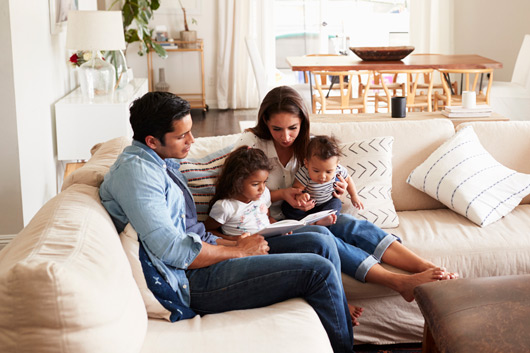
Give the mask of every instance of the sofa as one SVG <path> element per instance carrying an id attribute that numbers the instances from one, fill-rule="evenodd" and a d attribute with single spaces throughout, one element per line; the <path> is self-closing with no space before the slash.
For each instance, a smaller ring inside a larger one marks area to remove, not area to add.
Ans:
<path id="1" fill-rule="evenodd" d="M 168 352 L 178 350 L 194 352 L 331 352 L 331 346 L 316 314 L 304 300 L 296 298 L 267 307 L 208 315 L 178 322 L 171 322 L 160 317 L 147 302 L 145 289 L 139 281 L 137 270 L 123 245 L 124 234 L 118 234 L 98 197 L 98 188 L 110 166 L 130 140 L 126 138 L 118 138 L 94 146 L 89 162 L 65 179 L 60 193 L 42 207 L 32 220 L 0 253 L 0 352 Z M 386 217 L 376 216 L 375 222 L 380 222 L 414 252 L 467 278 L 530 273 L 530 197 L 526 197 L 506 216 L 483 228 L 406 182 L 410 174 L 435 151 L 456 135 L 454 125 L 446 119 L 415 121 L 397 120 L 389 122 L 338 123 L 313 123 L 311 129 L 313 134 L 333 134 L 355 154 L 377 142 L 387 157 L 376 174 L 387 176 L 388 187 L 362 186 L 373 195 L 377 189 L 386 205 L 378 206 Z M 407 302 L 397 293 L 378 285 L 359 282 L 343 274 L 343 282 L 349 302 L 365 309 L 354 332 L 356 343 L 390 344 L 421 341 L 424 320 L 415 302 Z M 486 150 L 503 165 L 522 173 L 530 174 L 528 155 L 530 151 L 530 122 L 475 122 L 458 125 L 457 130 L 471 126 Z M 203 161 L 219 151 L 227 152 L 237 139 L 237 135 L 197 138 L 189 157 L 190 164 Z M 353 212 L 344 199 L 344 212 Z M 374 170 L 369 180 L 378 179 Z M 194 179 L 190 173 L 187 179 L 191 185 Z M 199 209 L 204 202 L 196 198 Z M 369 219 L 368 213 L 357 216 Z M 384 264 L 389 270 L 400 271 Z"/>

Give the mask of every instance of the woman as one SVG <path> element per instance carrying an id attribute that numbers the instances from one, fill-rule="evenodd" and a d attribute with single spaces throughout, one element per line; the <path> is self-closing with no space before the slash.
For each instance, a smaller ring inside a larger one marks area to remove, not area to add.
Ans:
<path id="1" fill-rule="evenodd" d="M 420 284 L 437 280 L 457 278 L 458 274 L 449 272 L 418 256 L 401 244 L 397 237 L 382 230 L 368 221 L 359 220 L 348 214 L 340 214 L 336 223 L 327 228 L 319 227 L 322 233 L 329 232 L 333 233 L 339 252 L 342 271 L 362 282 L 368 282 L 381 284 L 398 292 L 408 301 L 413 301 L 413 289 Z M 294 176 L 304 159 L 306 147 L 310 138 L 310 126 L 308 112 L 302 97 L 293 89 L 287 86 L 273 88 L 266 96 L 259 109 L 257 125 L 244 133 L 234 147 L 246 145 L 262 149 L 269 158 L 273 166 L 266 185 L 271 190 L 271 216 L 276 219 L 283 219 L 280 207 L 281 202 L 286 201 L 292 206 L 305 211 L 314 207 L 313 203 L 297 201 L 294 197 L 301 192 L 292 187 Z M 412 274 L 404 274 L 388 271 L 381 265 L 382 261 Z M 342 176 L 337 184 L 335 196 L 342 194 L 347 186 Z"/>

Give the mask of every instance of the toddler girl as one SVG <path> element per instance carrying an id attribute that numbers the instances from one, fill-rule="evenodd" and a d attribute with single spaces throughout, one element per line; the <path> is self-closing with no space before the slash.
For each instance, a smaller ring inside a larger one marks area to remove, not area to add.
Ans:
<path id="1" fill-rule="evenodd" d="M 253 234 L 276 221 L 269 217 L 269 207 L 271 203 L 270 190 L 265 186 L 269 173 L 272 168 L 264 151 L 246 146 L 241 146 L 235 150 L 227 157 L 217 181 L 215 194 L 210 202 L 210 209 L 209 216 L 205 223 L 206 229 L 212 231 L 221 236 L 226 235 L 228 239 L 234 240 L 234 236 Z M 215 232 L 220 226 L 224 234 Z"/>

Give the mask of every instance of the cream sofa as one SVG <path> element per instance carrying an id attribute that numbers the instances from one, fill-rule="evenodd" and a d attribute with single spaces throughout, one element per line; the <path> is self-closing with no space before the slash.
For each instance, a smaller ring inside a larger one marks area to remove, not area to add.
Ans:
<path id="1" fill-rule="evenodd" d="M 146 311 L 118 236 L 108 215 L 100 204 L 97 191 L 104 175 L 122 149 L 130 142 L 126 139 L 116 139 L 95 147 L 92 159 L 65 180 L 62 192 L 44 206 L 30 223 L 0 254 L 0 352 L 44 352 L 170 352 L 176 349 L 197 352 L 331 352 L 329 341 L 313 310 L 302 299 L 294 299 L 264 308 L 211 315 L 174 323 L 158 319 L 147 318 Z M 349 123 L 313 123 L 311 131 L 316 134 L 333 134 L 343 142 L 381 136 L 394 136 L 393 153 L 392 198 L 399 217 L 399 227 L 387 230 L 401 237 L 405 245 L 417 253 L 466 277 L 530 274 L 530 197 L 526 197 L 516 209 L 504 218 L 482 229 L 405 182 L 409 173 L 446 140 L 455 134 L 453 124 L 444 118 L 434 120 Z M 379 344 L 422 341 L 423 318 L 416 304 L 406 302 L 396 293 L 379 285 L 361 283 L 343 274 L 345 290 L 350 302 L 366 309 L 355 332 L 356 343 L 374 343 Z M 472 125 L 485 148 L 501 163 L 517 171 L 530 174 L 530 164 L 527 157 L 530 150 L 530 122 L 475 122 L 458 126 Z M 234 143 L 237 135 L 195 139 L 191 157 L 201 157 Z"/>

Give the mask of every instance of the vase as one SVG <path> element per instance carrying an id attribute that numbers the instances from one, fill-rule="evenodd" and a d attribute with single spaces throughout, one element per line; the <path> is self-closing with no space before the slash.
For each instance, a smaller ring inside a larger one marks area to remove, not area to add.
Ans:
<path id="1" fill-rule="evenodd" d="M 165 80 L 165 69 L 163 68 L 159 68 L 159 80 L 155 85 L 155 90 L 158 91 L 167 92 L 169 89 L 169 85 Z"/>
<path id="2" fill-rule="evenodd" d="M 107 51 L 105 54 L 105 58 L 108 62 L 114 66 L 116 72 L 115 74 L 116 84 L 115 89 L 121 89 L 127 86 L 127 84 L 132 80 L 129 78 L 127 65 L 126 61 L 125 56 L 122 50 L 115 50 L 113 51 Z"/>
<path id="3" fill-rule="evenodd" d="M 108 95 L 114 93 L 115 79 L 115 70 L 113 66 L 103 59 L 102 54 L 98 51 L 93 51 L 91 59 L 79 67 L 78 73 L 82 94 L 86 97 L 91 100 L 98 96 Z"/>

